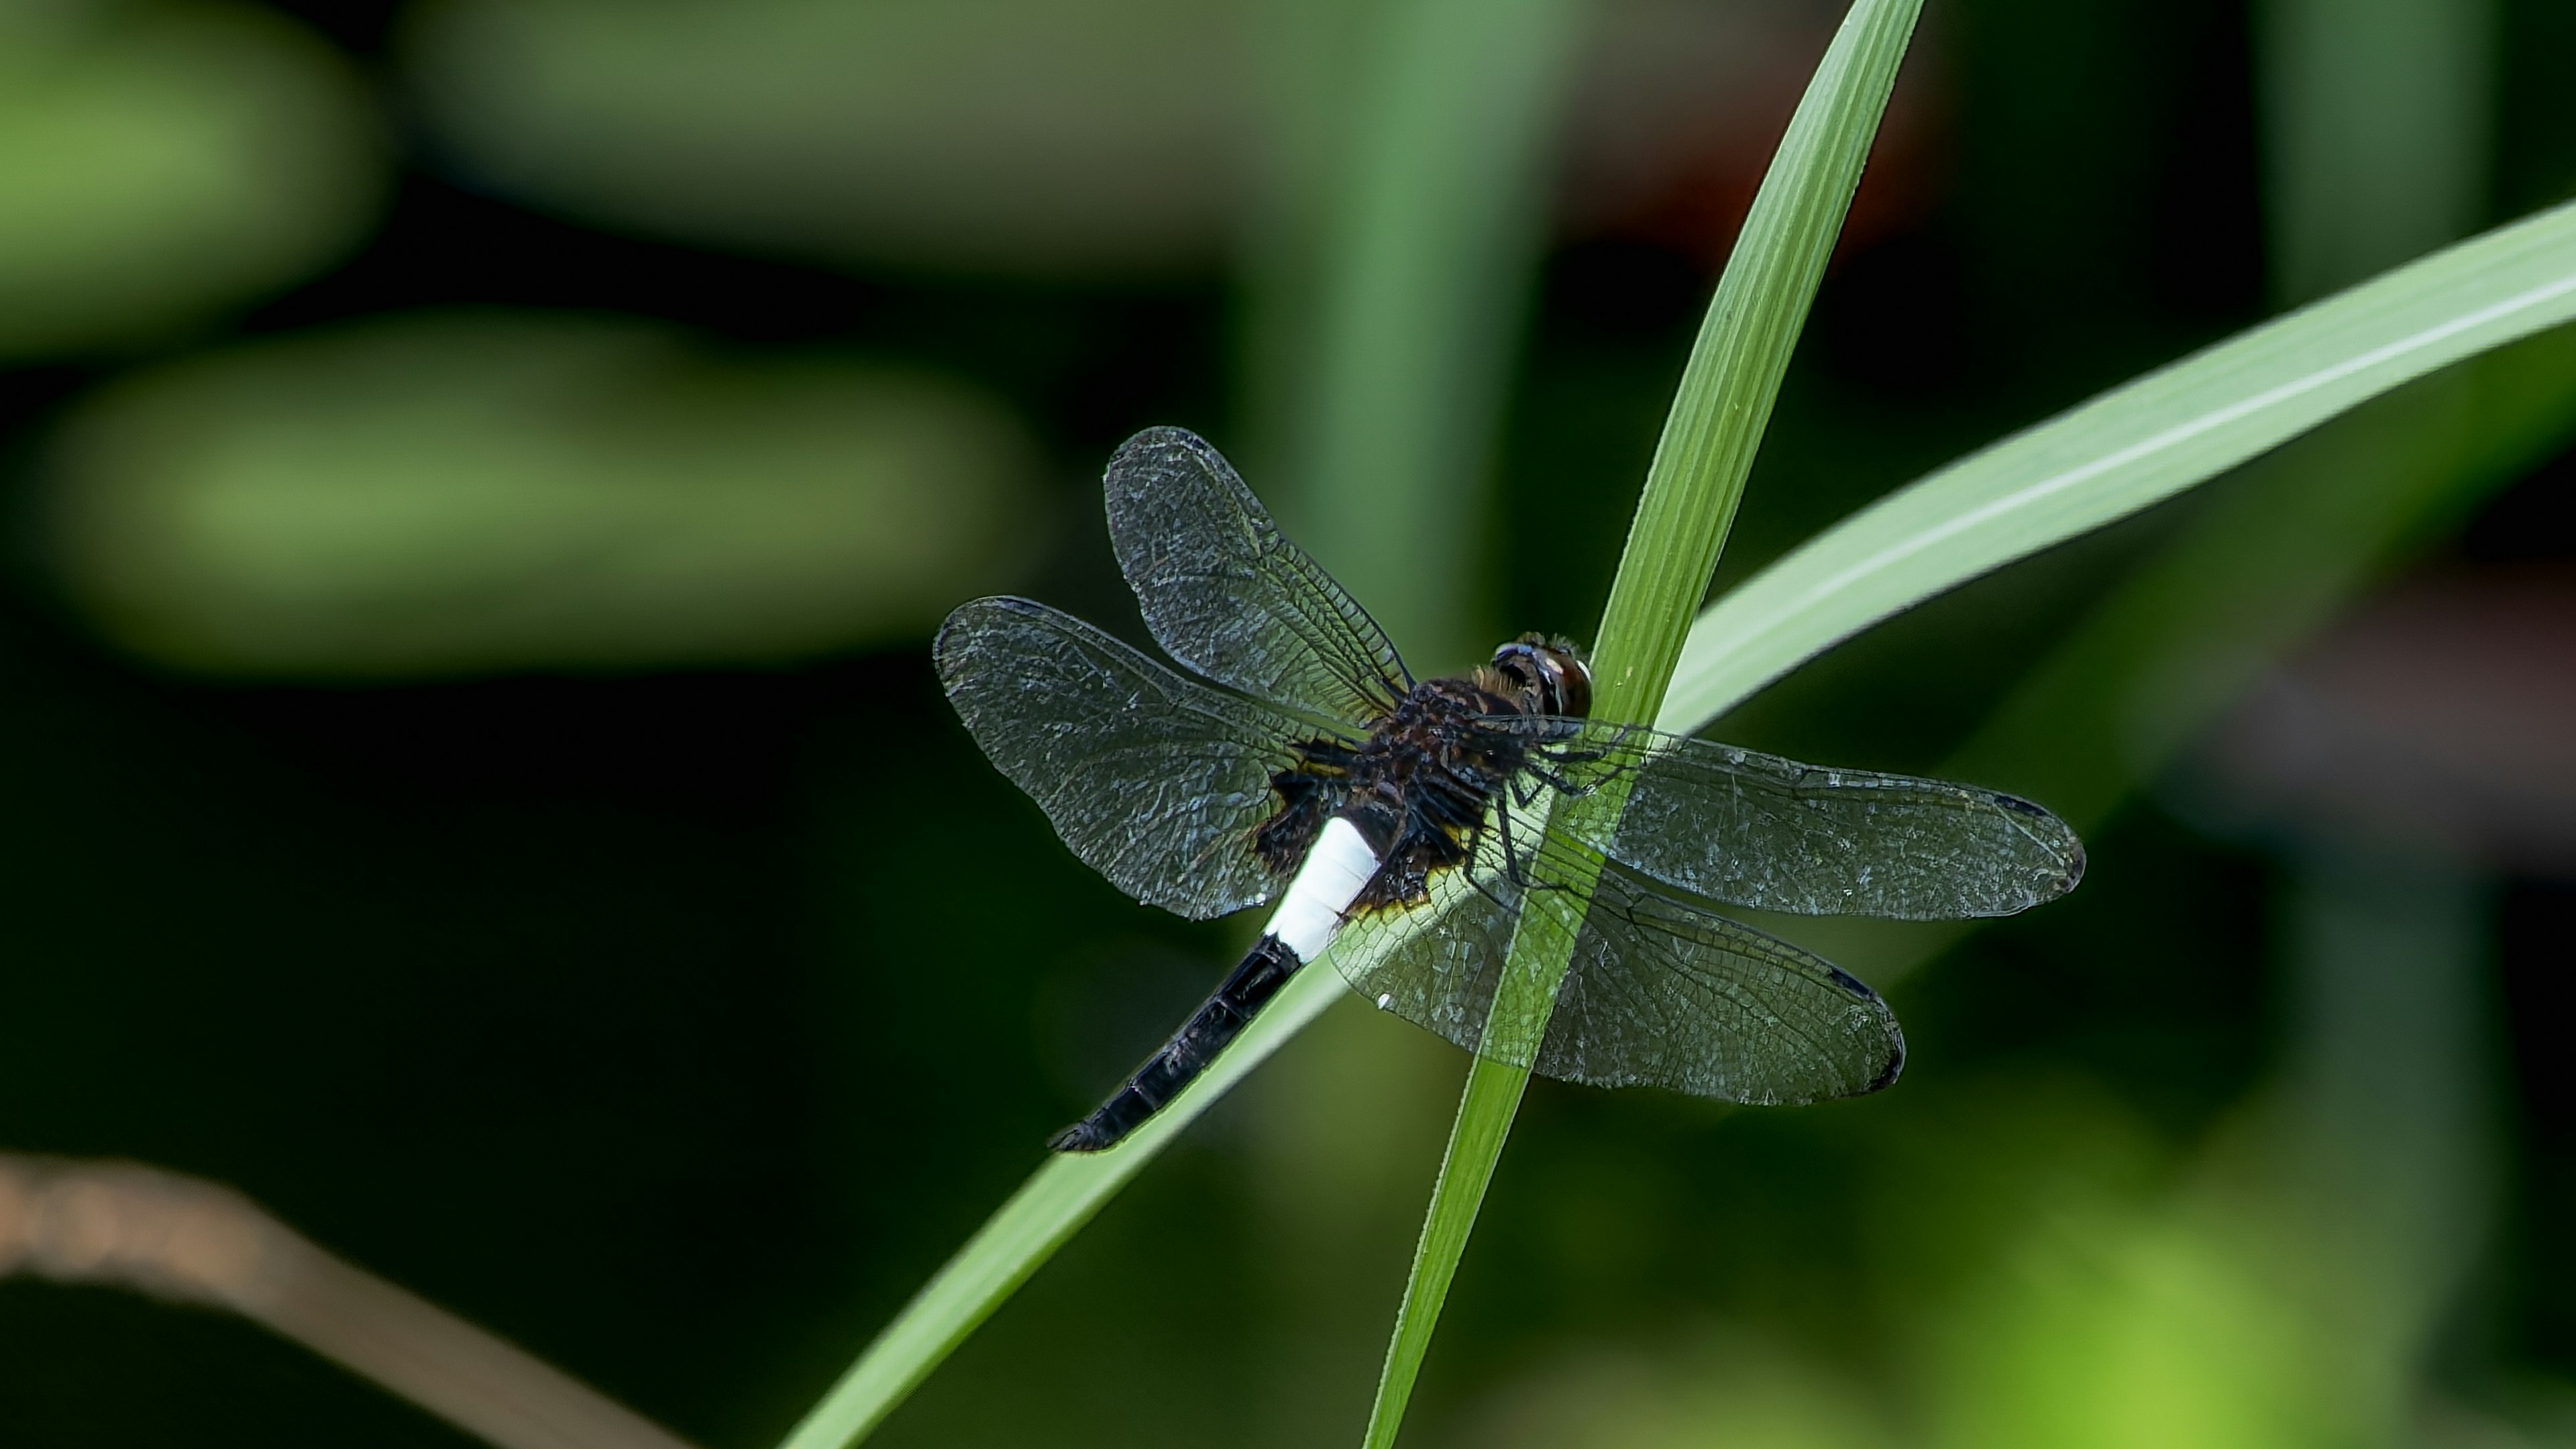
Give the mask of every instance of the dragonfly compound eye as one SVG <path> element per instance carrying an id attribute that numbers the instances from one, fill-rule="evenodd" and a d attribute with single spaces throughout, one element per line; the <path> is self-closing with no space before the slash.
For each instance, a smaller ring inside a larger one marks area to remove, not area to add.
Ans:
<path id="1" fill-rule="evenodd" d="M 1570 717 L 1588 717 L 1591 700 L 1591 676 L 1587 662 L 1569 647 L 1550 645 L 1537 652 L 1551 677 L 1551 712 Z"/>
<path id="2" fill-rule="evenodd" d="M 1587 716 L 1590 702 L 1590 677 L 1587 665 L 1568 643 L 1531 634 L 1500 647 L 1493 658 L 1492 667 L 1528 696 L 1531 708 L 1543 714 L 1578 717 Z"/>

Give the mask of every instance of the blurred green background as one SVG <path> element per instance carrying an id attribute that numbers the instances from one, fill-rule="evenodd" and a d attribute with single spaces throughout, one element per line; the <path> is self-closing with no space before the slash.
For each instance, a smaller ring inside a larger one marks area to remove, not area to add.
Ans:
<path id="1" fill-rule="evenodd" d="M 145 1161 L 233 1183 L 334 1250 L 495 1329 L 710 1447 L 771 1442 L 1038 1158 L 1207 989 L 1248 926 L 1183 924 L 1120 900 L 977 755 L 939 698 L 923 646 L 953 602 L 1010 588 L 1136 633 L 1098 518 L 1098 467 L 1131 430 L 1176 422 L 1213 438 L 1426 672 L 1459 666 L 1506 632 L 1591 628 L 1664 407 L 1733 229 L 1839 8 L 1819 0 L 702 0 L 231 4 L 0 0 L 0 403 L 10 564 L 0 618 L 0 1148 Z M 1904 1082 L 1867 1101 L 1774 1113 L 1535 1084 L 1429 1361 L 1406 1442 L 1599 1449 L 2576 1444 L 2576 1061 L 2558 1030 L 2576 1004 L 2576 342 L 2548 335 L 2398 393 L 2189 497 L 1893 620 L 1764 694 L 1718 733 L 1820 762 L 1949 773 L 2034 795 L 2087 827 L 2092 871 L 2071 900 L 1975 935 L 1912 927 L 1810 934 L 1891 995 L 1914 1047 Z M 2576 191 L 2576 11 L 2561 0 L 1934 0 L 1760 462 L 1722 581 L 1952 456 L 2264 316 Z M 1464 1059 L 1356 1002 L 1324 1020 L 1145 1174 L 885 1426 L 886 1445 L 1300 1445 L 1356 1438 Z M 458 1433 L 246 1324 L 119 1293 L 0 1280 L 0 1443 L 464 1444 Z"/>

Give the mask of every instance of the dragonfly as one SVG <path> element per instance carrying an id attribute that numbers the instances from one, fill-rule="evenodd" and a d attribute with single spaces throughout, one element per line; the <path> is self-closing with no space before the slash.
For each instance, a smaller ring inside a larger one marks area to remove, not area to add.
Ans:
<path id="1" fill-rule="evenodd" d="M 933 649 L 945 693 L 990 762 L 1032 798 L 1072 853 L 1134 899 L 1198 920 L 1276 902 L 1261 938 L 1179 1029 L 1096 1110 L 1049 1140 L 1058 1152 L 1100 1152 L 1124 1140 L 1207 1068 L 1297 973 L 1327 953 L 1361 996 L 1453 1043 L 1553 1078 L 1605 1086 L 1647 1085 L 1745 1105 L 1801 1103 L 1866 1094 L 1893 1084 L 1906 1062 L 1902 1027 L 1878 993 L 1831 963 L 1719 909 L 1921 920 L 2003 917 L 2066 894 L 2086 864 L 2077 834 L 2042 806 L 1999 792 L 1903 775 L 1825 768 L 1590 715 L 1592 680 L 1586 655 L 1565 639 L 1524 634 L 1466 675 L 1417 681 L 1365 610 L 1281 530 L 1218 450 L 1185 430 L 1156 427 L 1124 443 L 1105 471 L 1108 532 L 1147 629 L 1179 671 L 1074 616 L 1020 597 L 978 598 L 948 616 Z M 1496 995 L 1523 913 L 1545 895 L 1578 924 L 1543 1032 L 1488 1031 Z M 1625 808 L 1587 812 L 1553 807 L 1616 784 Z"/>

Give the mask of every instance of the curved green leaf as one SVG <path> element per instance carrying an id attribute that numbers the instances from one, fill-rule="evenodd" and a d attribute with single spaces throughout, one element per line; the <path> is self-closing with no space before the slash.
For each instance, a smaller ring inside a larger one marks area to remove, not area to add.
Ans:
<path id="1" fill-rule="evenodd" d="M 1669 731 L 1695 732 L 1775 678 L 1869 625 L 1995 568 L 2160 502 L 2397 385 L 2483 351 L 2576 318 L 2576 204 L 2569 203 L 2445 249 L 2157 371 L 1912 483 L 1790 553 L 1699 614 L 1656 723 Z"/>
<path id="2" fill-rule="evenodd" d="M 1346 993 L 1336 972 L 1310 968 L 1293 979 L 1210 1069 L 1112 1152 L 1051 1155 L 929 1281 L 783 1441 L 781 1449 L 840 1449 L 869 1433 L 997 1308 L 1177 1135 L 1245 1075 Z"/>

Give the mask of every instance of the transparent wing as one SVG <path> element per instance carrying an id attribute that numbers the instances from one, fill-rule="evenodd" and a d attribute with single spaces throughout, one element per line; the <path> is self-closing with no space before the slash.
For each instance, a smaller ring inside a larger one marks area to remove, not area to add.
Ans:
<path id="1" fill-rule="evenodd" d="M 1567 874 L 1553 861 L 1524 862 L 1529 877 L 1558 887 L 1528 891 L 1487 847 L 1469 878 L 1464 868 L 1436 877 L 1430 903 L 1356 918 L 1331 950 L 1351 985 L 1371 1001 L 1467 1049 L 1489 1056 L 1485 1027 L 1516 924 L 1528 910 L 1532 929 L 1559 928 L 1578 897 L 1590 903 L 1575 934 L 1570 964 L 1534 1060 L 1523 1063 L 1544 1076 L 1604 1086 L 1648 1085 L 1747 1104 L 1786 1104 L 1866 1094 L 1892 1083 L 1904 1064 L 1904 1036 L 1886 1004 L 1867 986 L 1812 954 L 1606 866 L 1588 892 L 1561 885 Z M 1429 911 L 1439 918 L 1409 935 L 1392 929 L 1409 913 Z"/>
<path id="2" fill-rule="evenodd" d="M 1757 1104 L 1792 1103 L 1866 1094 L 1893 1084 L 1904 1065 L 1905 1039 L 1891 1010 L 1869 987 L 1812 953 L 1651 887 L 1611 867 L 1600 876 L 1534 1069 L 1544 1075 L 1607 1086 L 1654 1085 L 1725 1100 Z"/>
<path id="3" fill-rule="evenodd" d="M 1366 613 L 1311 558 L 1284 537 L 1254 495 L 1213 447 L 1183 429 L 1155 428 L 1132 437 L 1113 458 L 1105 475 L 1107 517 L 1113 546 L 1155 641 L 1179 663 L 1210 679 L 1297 712 L 1365 724 L 1390 710 L 1412 683 L 1394 648 Z"/>
<path id="4" fill-rule="evenodd" d="M 1069 849 L 1130 896 L 1190 918 L 1211 918 L 1262 902 L 1279 883 L 1252 851 L 1252 831 L 1277 808 L 1270 775 L 1296 762 L 1290 744 L 1316 731 L 1271 709 L 1186 678 L 1076 618 L 1024 599 L 997 597 L 971 601 L 948 616 L 933 650 L 947 696 L 993 765 L 1035 799 Z"/>
<path id="5" fill-rule="evenodd" d="M 1940 781 L 1864 771 L 1821 768 L 1718 743 L 1593 722 L 1566 744 L 1547 746 L 1537 767 L 1579 790 L 1625 774 L 1633 785 L 1625 810 L 1607 837 L 1582 837 L 1584 844 L 1653 880 L 1717 902 L 1785 913 L 1919 920 L 1979 918 L 2012 914 L 2063 895 L 2079 882 L 2086 862 L 2081 842 L 2069 826 L 2041 807 L 2012 795 Z"/>

